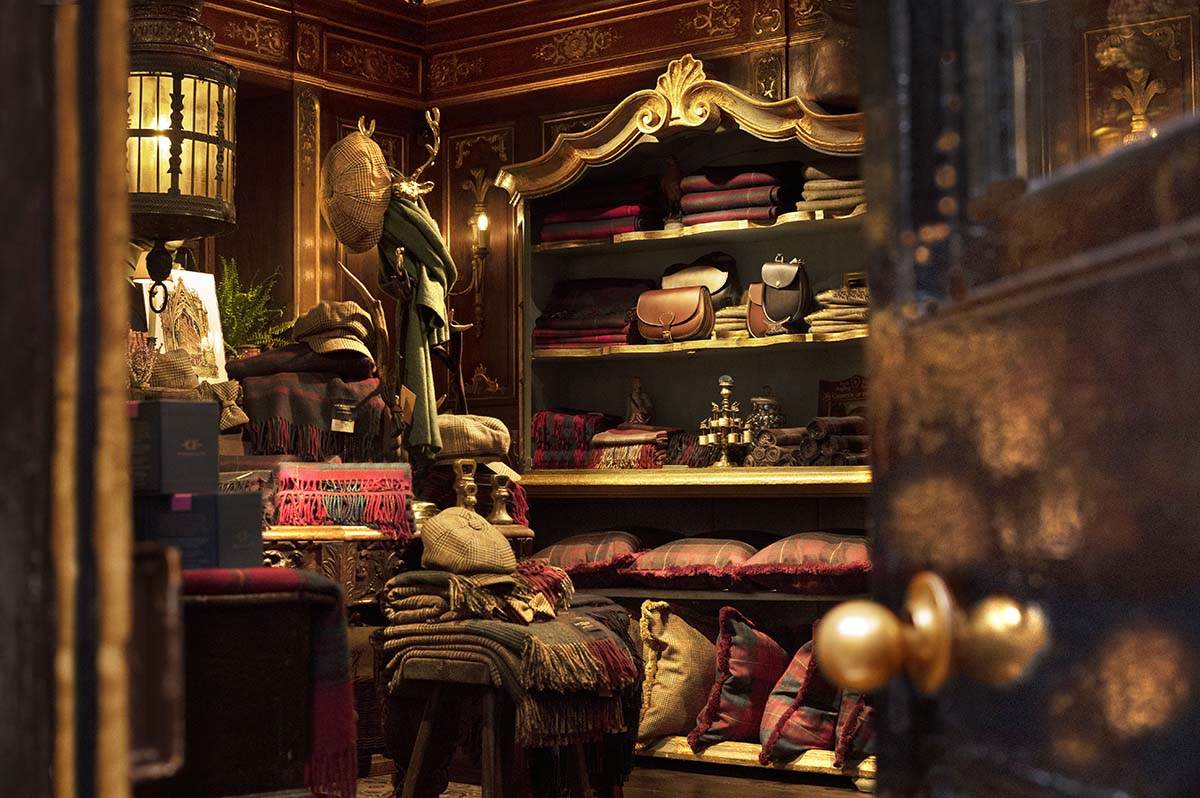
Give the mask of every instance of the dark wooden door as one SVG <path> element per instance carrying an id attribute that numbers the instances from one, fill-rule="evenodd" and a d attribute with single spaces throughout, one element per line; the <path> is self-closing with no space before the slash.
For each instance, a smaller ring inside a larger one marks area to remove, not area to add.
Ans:
<path id="1" fill-rule="evenodd" d="M 893 638 L 901 654 L 862 644 L 858 652 L 877 668 L 909 668 L 880 692 L 879 794 L 901 796 L 1139 796 L 1200 796 L 1200 318 L 1200 125 L 1194 115 L 1198 4 L 1163 2 L 894 2 L 863 4 L 866 46 L 876 49 L 867 66 L 869 233 L 873 242 L 871 364 L 877 459 L 873 513 L 877 543 L 876 598 L 910 630 L 929 619 L 905 616 L 905 593 L 917 573 L 931 572 L 944 580 L 960 613 L 948 615 L 948 660 L 902 636 Z M 971 610 L 995 595 L 1012 600 L 982 633 L 970 626 Z M 851 623 L 828 638 L 845 644 L 874 621 L 862 607 Z M 937 689 L 920 690 L 920 681 L 948 661 L 952 673 Z M 1031 655 L 1028 667 L 1000 672 L 1020 650 Z M 1045 644 L 1038 652 L 1036 623 L 1045 618 Z"/>

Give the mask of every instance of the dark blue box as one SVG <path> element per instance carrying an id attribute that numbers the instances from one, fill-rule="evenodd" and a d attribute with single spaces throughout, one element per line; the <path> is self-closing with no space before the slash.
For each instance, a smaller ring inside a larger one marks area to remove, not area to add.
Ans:
<path id="1" fill-rule="evenodd" d="M 239 494 L 178 494 L 167 496 L 136 496 L 134 503 L 135 530 L 137 539 L 171 546 L 179 549 L 182 569 L 213 568 L 240 568 L 259 567 L 263 566 L 262 539 L 263 522 L 261 496 L 256 492 Z"/>

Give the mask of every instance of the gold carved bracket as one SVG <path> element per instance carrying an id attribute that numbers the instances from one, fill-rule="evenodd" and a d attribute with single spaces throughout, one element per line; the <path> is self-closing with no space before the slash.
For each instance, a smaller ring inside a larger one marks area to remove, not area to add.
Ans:
<path id="1" fill-rule="evenodd" d="M 707 78 L 702 62 L 689 54 L 670 62 L 654 89 L 637 91 L 625 98 L 599 122 L 585 131 L 561 134 L 541 157 L 501 169 L 494 184 L 506 190 L 514 204 L 521 198 L 533 198 L 557 192 L 579 179 L 587 169 L 616 161 L 642 142 L 662 139 L 687 130 L 711 130 L 727 119 L 752 136 L 769 141 L 798 140 L 816 151 L 829 154 L 856 154 L 863 149 L 863 118 L 861 113 L 834 115 L 823 113 L 796 96 L 773 102 L 754 98 L 730 85 Z"/>

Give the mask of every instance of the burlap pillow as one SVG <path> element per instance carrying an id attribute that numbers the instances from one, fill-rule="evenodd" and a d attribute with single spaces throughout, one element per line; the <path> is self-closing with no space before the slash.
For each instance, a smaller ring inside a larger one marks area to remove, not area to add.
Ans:
<path id="1" fill-rule="evenodd" d="M 377 245 L 381 237 L 386 212 L 392 191 L 392 182 L 386 160 L 380 147 L 363 131 L 355 131 L 334 143 L 322 164 L 321 174 L 322 214 L 340 242 L 353 252 L 363 252 Z"/>
<path id="2" fill-rule="evenodd" d="M 695 724 L 697 716 L 709 697 L 716 674 L 716 646 L 698 631 L 672 612 L 667 602 L 647 601 L 642 604 L 640 627 L 644 661 L 644 678 L 638 740 L 645 741 L 664 736 L 686 734 Z"/>

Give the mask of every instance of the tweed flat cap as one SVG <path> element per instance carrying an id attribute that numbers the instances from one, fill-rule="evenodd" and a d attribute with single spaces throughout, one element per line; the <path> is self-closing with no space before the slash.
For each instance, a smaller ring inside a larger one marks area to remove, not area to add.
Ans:
<path id="1" fill-rule="evenodd" d="M 200 383 L 190 355 L 185 350 L 177 349 L 171 351 L 158 354 L 149 378 L 149 387 L 154 388 L 179 389 L 196 389 Z"/>
<path id="2" fill-rule="evenodd" d="M 365 342 L 373 329 L 371 317 L 354 301 L 325 301 L 319 302 L 296 320 L 292 331 L 294 341 L 307 343 L 314 352 L 325 354 L 337 351 L 354 351 L 371 358 L 371 353 Z"/>
<path id="3" fill-rule="evenodd" d="M 378 144 L 371 139 L 368 133 L 360 129 L 342 138 L 333 145 L 322 163 L 321 176 L 322 214 L 340 242 L 353 252 L 364 252 L 376 246 L 381 238 L 385 215 L 392 191 L 392 181 L 384 155 Z"/>
<path id="4" fill-rule="evenodd" d="M 447 509 L 425 522 L 422 531 L 423 552 L 421 562 L 423 568 L 445 571 L 469 577 L 478 584 L 498 584 L 511 583 L 511 575 L 516 569 L 516 560 L 510 544 L 496 528 L 481 516 L 469 510 L 455 507 Z"/>
<path id="5" fill-rule="evenodd" d="M 510 432 L 504 423 L 495 418 L 476 415 L 460 415 L 447 413 L 437 416 L 438 428 L 442 438 L 442 448 L 438 455 L 439 460 L 466 458 L 473 458 L 482 460 L 503 458 L 507 454 L 511 440 Z"/>

